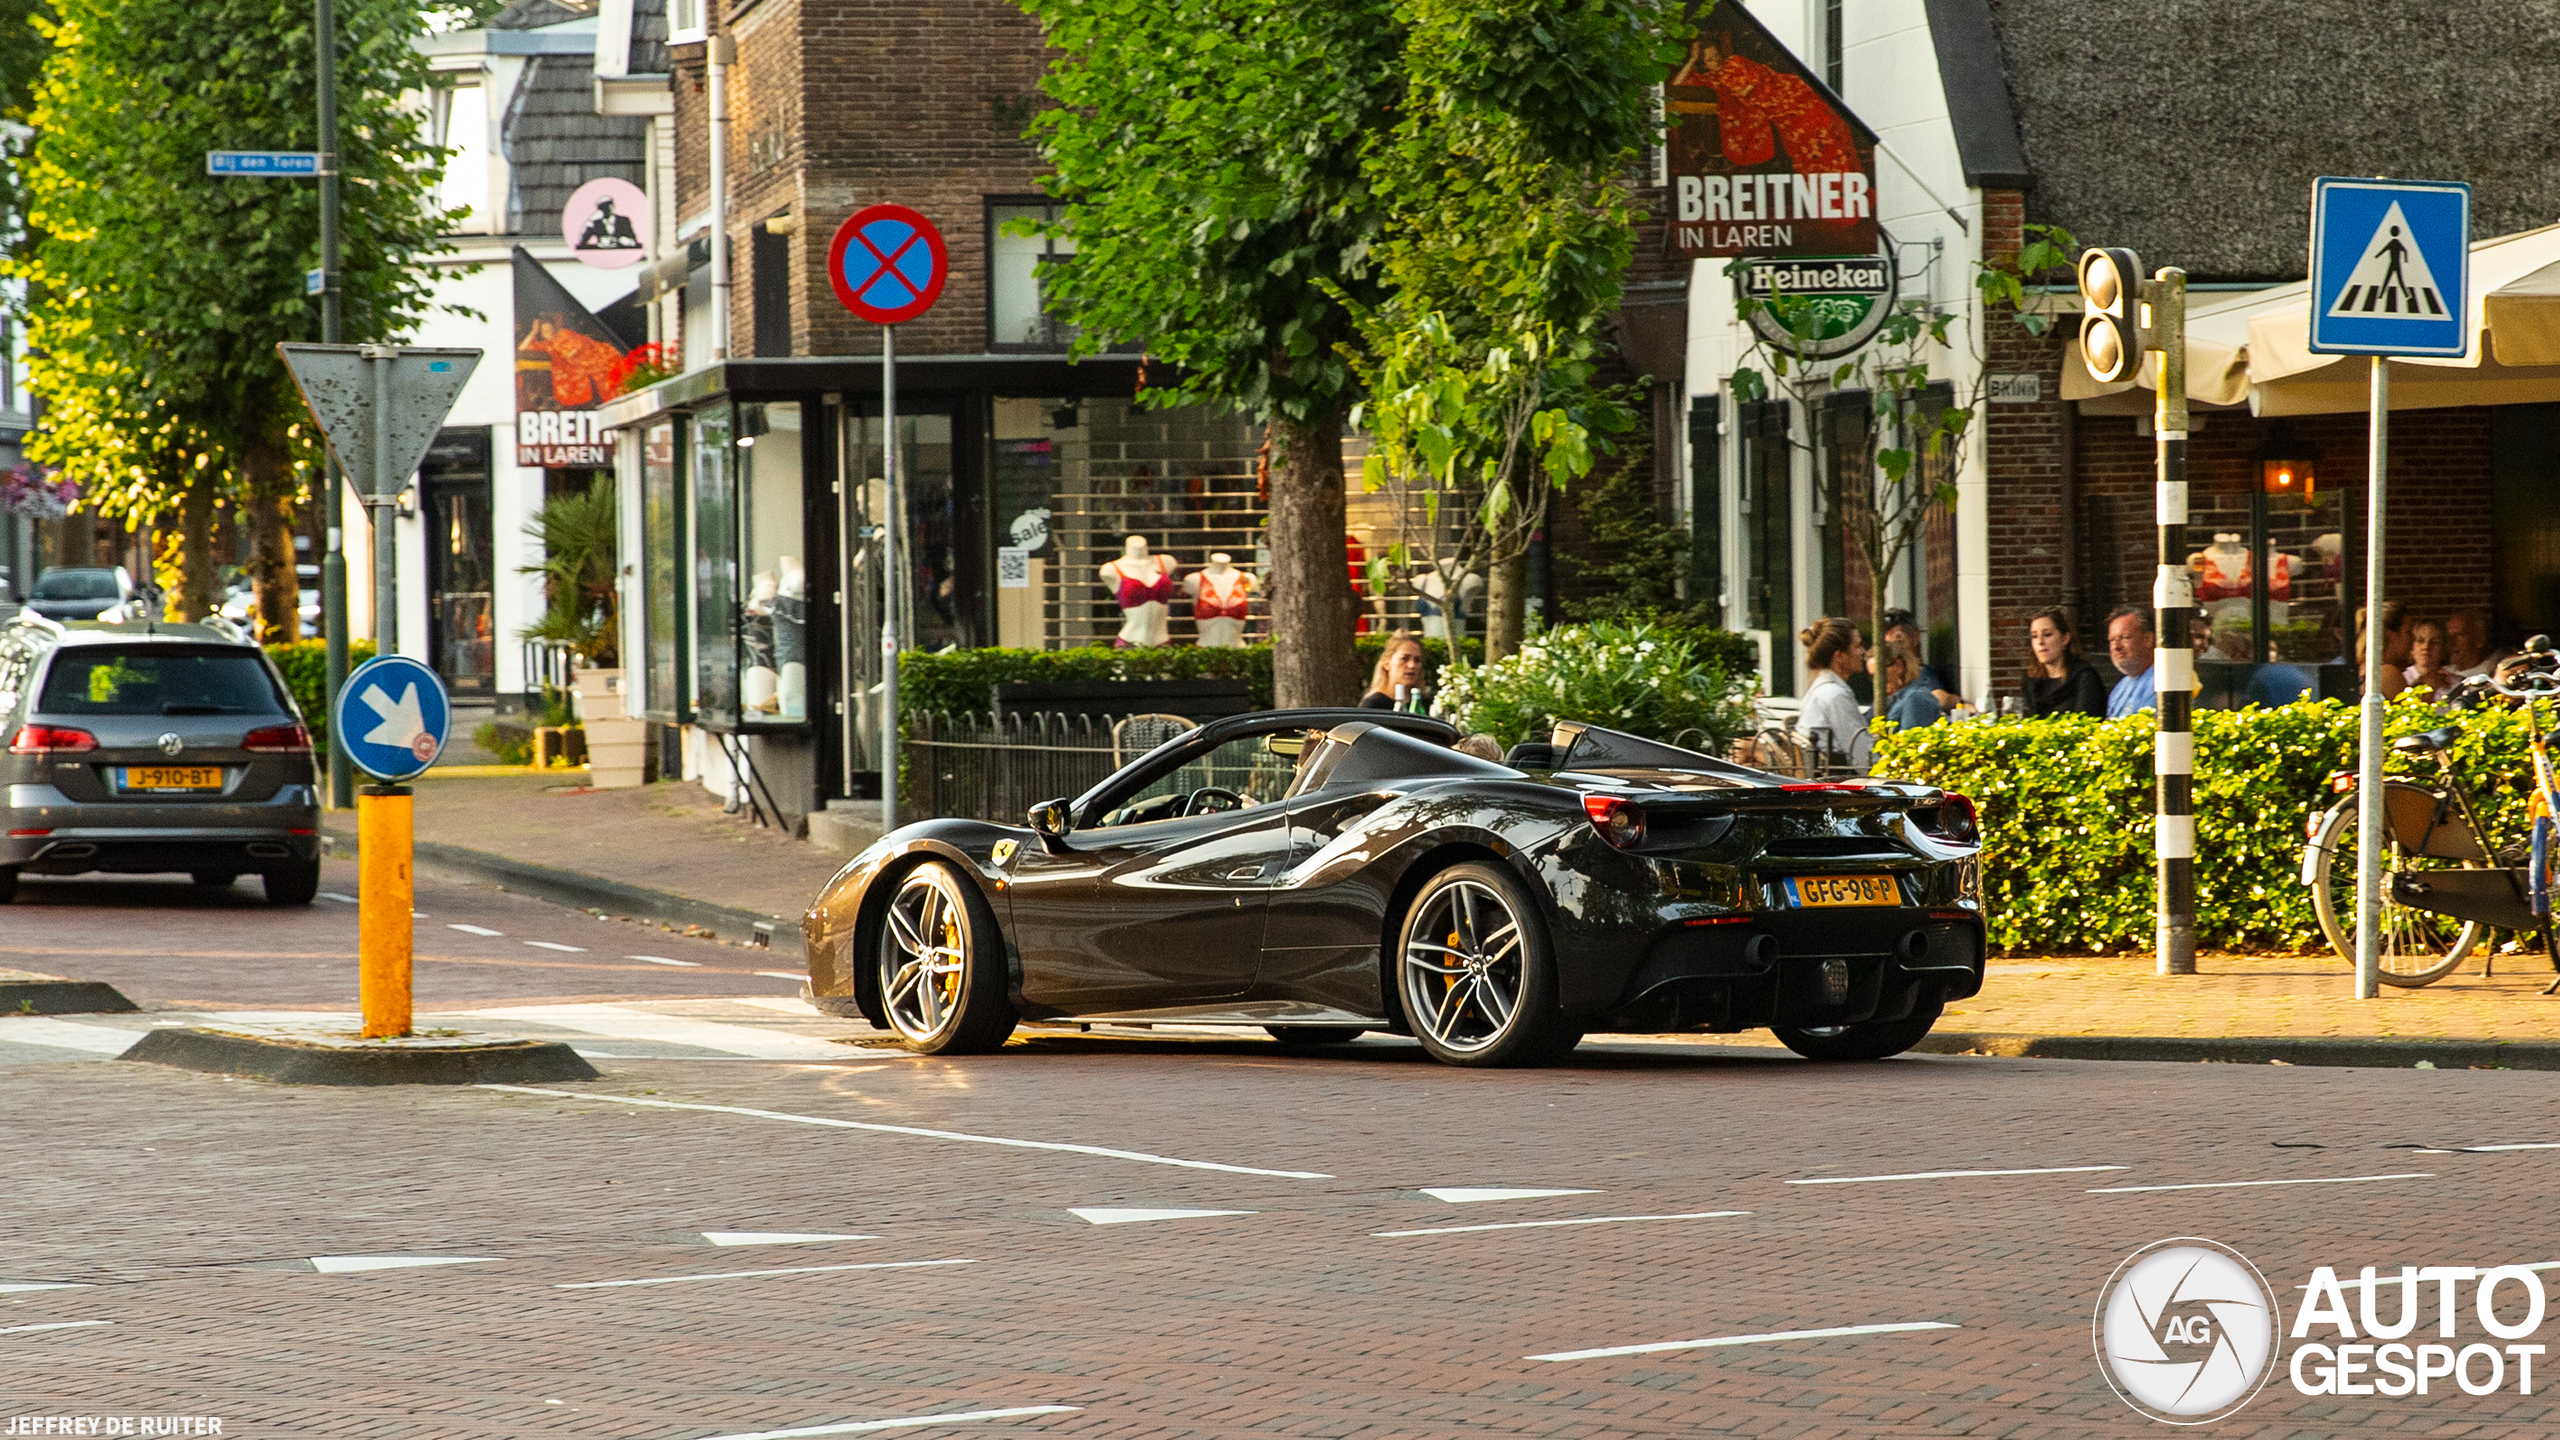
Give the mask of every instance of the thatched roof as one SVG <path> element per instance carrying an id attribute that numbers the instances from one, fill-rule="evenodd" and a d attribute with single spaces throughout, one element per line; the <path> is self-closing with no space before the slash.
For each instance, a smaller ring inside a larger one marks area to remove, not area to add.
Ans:
<path id="1" fill-rule="evenodd" d="M 2310 184 L 2318 174 L 2381 175 L 2471 182 L 2475 238 L 2560 221 L 2560 0 L 2401 5 L 2359 0 L 2301 0 L 2281 5 L 2192 0 L 1987 0 L 2032 187 L 2027 191 L 2029 220 L 2066 225 L 2082 242 L 2132 246 L 2148 266 L 2181 265 L 2197 280 L 2293 280 L 2305 274 Z"/>

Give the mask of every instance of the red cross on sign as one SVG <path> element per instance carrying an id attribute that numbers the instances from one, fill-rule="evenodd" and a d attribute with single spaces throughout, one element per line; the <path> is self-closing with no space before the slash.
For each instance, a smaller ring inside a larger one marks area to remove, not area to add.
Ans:
<path id="1" fill-rule="evenodd" d="M 915 210 L 895 204 L 877 204 L 856 212 L 837 229 L 830 248 L 828 277 L 839 301 L 860 318 L 884 325 L 896 324 L 922 316 L 937 301 L 948 277 L 949 261 L 942 236 L 933 225 Z"/>

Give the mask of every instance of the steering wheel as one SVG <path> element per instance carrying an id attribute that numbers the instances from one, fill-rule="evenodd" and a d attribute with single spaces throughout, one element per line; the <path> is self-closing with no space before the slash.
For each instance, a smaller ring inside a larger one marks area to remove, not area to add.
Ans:
<path id="1" fill-rule="evenodd" d="M 1203 786 L 1191 792 L 1187 798 L 1182 813 L 1188 817 L 1244 808 L 1247 803 L 1244 797 L 1229 789 L 1215 786 Z M 1213 811 L 1205 807 L 1205 802 L 1219 798 L 1227 802 Z"/>

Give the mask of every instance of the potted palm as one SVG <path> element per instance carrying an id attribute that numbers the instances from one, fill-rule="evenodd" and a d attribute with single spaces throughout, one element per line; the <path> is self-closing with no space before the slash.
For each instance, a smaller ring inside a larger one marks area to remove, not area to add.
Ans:
<path id="1" fill-rule="evenodd" d="M 547 640 L 572 650 L 579 658 L 574 678 L 575 712 L 582 718 L 589 783 L 601 788 L 639 786 L 645 779 L 646 722 L 625 715 L 618 653 L 617 508 L 613 481 L 600 476 L 583 492 L 564 495 L 543 506 L 526 529 L 541 546 L 544 560 L 523 572 L 542 576 L 547 604 L 542 618 L 523 632 L 525 638 Z"/>

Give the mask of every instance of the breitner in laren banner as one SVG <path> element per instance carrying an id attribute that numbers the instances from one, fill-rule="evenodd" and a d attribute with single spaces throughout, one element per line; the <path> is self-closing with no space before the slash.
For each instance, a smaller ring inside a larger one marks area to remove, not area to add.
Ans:
<path id="1" fill-rule="evenodd" d="M 1664 88 L 1669 176 L 1674 210 L 1669 244 L 1689 258 L 1873 255 L 1877 248 L 1875 134 L 1741 6 L 1728 4 L 1711 10 Z"/>

